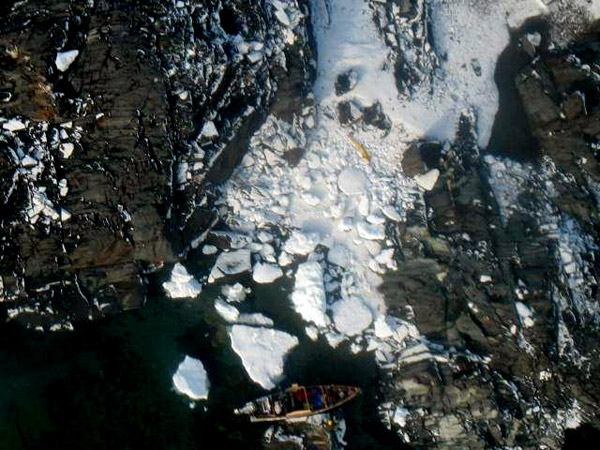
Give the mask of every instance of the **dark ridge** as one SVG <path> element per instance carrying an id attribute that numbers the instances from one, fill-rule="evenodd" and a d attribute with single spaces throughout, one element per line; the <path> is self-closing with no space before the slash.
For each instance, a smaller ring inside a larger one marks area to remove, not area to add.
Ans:
<path id="1" fill-rule="evenodd" d="M 527 33 L 538 32 L 542 35 L 542 42 L 541 47 L 542 51 L 547 48 L 549 37 L 549 24 L 543 20 L 535 19 L 528 22 L 518 30 L 512 33 L 510 43 L 500 56 L 495 70 L 495 81 L 499 91 L 499 108 L 495 120 L 487 152 L 495 155 L 508 156 L 516 160 L 527 161 L 536 160 L 540 155 L 539 144 L 532 134 L 527 117 L 516 87 L 515 80 L 517 75 L 531 60 L 523 50 L 519 48 L 519 39 Z"/>
<path id="2" fill-rule="evenodd" d="M 562 450 L 575 450 L 596 448 L 600 439 L 600 429 L 596 426 L 588 423 L 582 425 L 575 429 L 567 429 L 565 432 L 565 441 Z"/>

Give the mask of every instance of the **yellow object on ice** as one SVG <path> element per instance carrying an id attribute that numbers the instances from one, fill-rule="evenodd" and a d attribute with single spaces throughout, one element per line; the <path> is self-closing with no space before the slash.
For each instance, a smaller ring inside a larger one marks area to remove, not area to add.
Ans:
<path id="1" fill-rule="evenodd" d="M 363 144 L 358 141 L 351 136 L 346 136 L 347 139 L 350 143 L 354 147 L 360 152 L 362 156 L 365 160 L 369 161 L 371 160 L 371 156 L 366 149 Z"/>

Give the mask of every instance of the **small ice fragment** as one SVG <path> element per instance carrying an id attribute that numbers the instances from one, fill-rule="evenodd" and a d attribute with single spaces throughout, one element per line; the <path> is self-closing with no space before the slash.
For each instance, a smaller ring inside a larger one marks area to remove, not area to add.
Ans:
<path id="1" fill-rule="evenodd" d="M 253 51 L 246 55 L 246 56 L 250 63 L 254 64 L 255 63 L 261 60 L 263 56 L 263 53 L 260 51 Z"/>
<path id="2" fill-rule="evenodd" d="M 69 221 L 72 216 L 71 213 L 64 209 L 61 209 L 60 216 L 60 218 L 62 222 L 66 222 Z"/>
<path id="3" fill-rule="evenodd" d="M 269 327 L 275 326 L 273 320 L 259 313 L 253 313 L 251 314 L 240 314 L 237 320 L 237 324 L 242 324 L 254 326 Z"/>
<path id="4" fill-rule="evenodd" d="M 65 197 L 67 195 L 68 191 L 67 180 L 63 178 L 63 179 L 60 180 L 58 184 L 59 190 L 59 194 L 61 197 Z"/>
<path id="5" fill-rule="evenodd" d="M 204 245 L 202 249 L 202 254 L 207 255 L 212 255 L 216 253 L 217 253 L 218 250 L 216 246 L 210 245 Z"/>
<path id="6" fill-rule="evenodd" d="M 375 225 L 363 222 L 359 222 L 357 226 L 357 230 L 360 237 L 364 239 L 373 240 L 381 240 L 385 239 L 385 227 L 382 225 Z"/>
<path id="7" fill-rule="evenodd" d="M 225 285 L 221 287 L 221 292 L 225 297 L 227 302 L 233 303 L 234 302 L 241 302 L 245 300 L 246 296 L 246 291 L 243 285 L 239 283 L 235 283 L 234 285 Z"/>
<path id="8" fill-rule="evenodd" d="M 26 168 L 36 166 L 38 162 L 36 159 L 28 155 L 25 155 L 25 157 L 21 159 L 21 165 Z"/>
<path id="9" fill-rule="evenodd" d="M 76 50 L 69 50 L 71 51 L 59 52 L 57 55 L 55 61 L 56 66 L 59 71 L 64 72 L 68 69 L 78 56 L 80 51 Z"/>
<path id="10" fill-rule="evenodd" d="M 398 222 L 402 221 L 402 218 L 395 208 L 391 206 L 386 206 L 381 209 L 381 210 L 384 215 L 391 220 Z"/>
<path id="11" fill-rule="evenodd" d="M 217 298 L 214 305 L 215 309 L 220 316 L 227 322 L 232 323 L 236 322 L 240 314 L 237 308 L 227 303 L 221 299 Z"/>
<path id="12" fill-rule="evenodd" d="M 518 301 L 514 303 L 522 323 L 524 327 L 528 328 L 534 325 L 533 314 L 530 308 L 523 303 Z"/>

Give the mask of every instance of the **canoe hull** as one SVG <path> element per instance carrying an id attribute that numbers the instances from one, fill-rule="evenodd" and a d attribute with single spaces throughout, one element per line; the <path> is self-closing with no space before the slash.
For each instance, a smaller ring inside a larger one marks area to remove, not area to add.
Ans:
<path id="1" fill-rule="evenodd" d="M 341 406 L 354 398 L 361 391 L 358 387 L 338 385 L 332 385 L 304 386 L 292 385 L 289 389 L 263 397 L 250 402 L 240 409 L 235 410 L 236 414 L 249 416 L 252 422 L 268 422 L 300 419 L 327 412 Z"/>

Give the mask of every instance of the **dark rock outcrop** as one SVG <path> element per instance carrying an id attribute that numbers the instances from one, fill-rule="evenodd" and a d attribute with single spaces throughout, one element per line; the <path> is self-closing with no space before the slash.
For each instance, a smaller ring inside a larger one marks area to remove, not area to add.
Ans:
<path id="1" fill-rule="evenodd" d="M 9 6 L 0 33 L 1 148 L 0 155 L 1 190 L 0 269 L 0 295 L 4 312 L 30 326 L 46 329 L 67 326 L 70 320 L 93 318 L 143 305 L 145 301 L 144 275 L 176 260 L 192 240 L 214 223 L 211 187 L 225 180 L 243 156 L 248 138 L 270 111 L 292 115 L 304 107 L 313 72 L 306 20 L 307 5 L 290 4 L 288 21 L 271 3 L 216 0 L 200 4 L 157 0 L 150 1 L 52 2 L 41 0 Z M 289 110 L 276 106 L 282 103 L 297 105 Z"/>
<path id="2" fill-rule="evenodd" d="M 539 159 L 526 164 L 502 156 L 480 155 L 473 132 L 473 118 L 462 118 L 457 140 L 425 162 L 427 144 L 416 145 L 406 153 L 402 168 L 413 177 L 436 167 L 442 173 L 433 189 L 425 194 L 425 210 L 399 231 L 404 257 L 398 271 L 388 275 L 382 287 L 391 314 L 413 322 L 430 343 L 419 354 L 401 355 L 382 392 L 385 399 L 405 409 L 405 422 L 389 425 L 422 448 L 490 448 L 507 446 L 560 448 L 565 438 L 565 431 L 584 423 L 596 424 L 599 418 L 598 349 L 598 244 L 600 240 L 597 229 L 598 161 L 596 156 L 600 129 L 598 50 L 599 35 L 592 35 L 567 50 L 548 51 L 530 58 L 531 63 L 517 76 L 516 85 L 533 134 L 539 145 Z"/>

